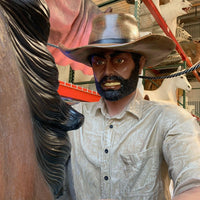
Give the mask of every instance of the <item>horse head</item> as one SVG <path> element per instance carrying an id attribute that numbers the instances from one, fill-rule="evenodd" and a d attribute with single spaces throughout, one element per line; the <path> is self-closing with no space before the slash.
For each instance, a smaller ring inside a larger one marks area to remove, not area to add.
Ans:
<path id="1" fill-rule="evenodd" d="M 183 24 L 184 26 L 183 22 L 181 25 L 180 22 L 177 26 L 176 31 L 176 38 L 178 42 L 188 41 L 192 41 L 192 36 L 184 29 L 183 28 Z"/>
<path id="2" fill-rule="evenodd" d="M 176 87 L 184 90 L 188 92 L 192 90 L 192 87 L 189 82 L 185 74 L 183 75 L 178 76 L 174 78 L 173 77 L 174 83 L 176 86 Z M 175 73 L 183 71 L 182 69 L 181 71 L 181 67 L 180 65 Z"/>
<path id="3" fill-rule="evenodd" d="M 49 19 L 49 10 L 45 1 L 43 0 L 0 0 L 0 14 L 2 14 L 8 36 L 10 39 L 13 51 L 10 53 L 16 55 L 17 64 L 24 86 L 31 115 L 31 119 L 33 128 L 36 154 L 40 168 L 55 197 L 59 196 L 63 186 L 64 174 L 64 166 L 70 155 L 71 145 L 67 133 L 67 131 L 78 128 L 83 124 L 83 116 L 62 100 L 57 91 L 59 85 L 58 78 L 58 71 L 54 59 L 47 49 L 47 43 L 49 35 L 50 26 Z"/>
<path id="4" fill-rule="evenodd" d="M 177 10 L 176 13 L 173 14 L 177 14 L 175 15 L 180 16 L 188 13 L 190 10 L 192 6 L 192 5 L 189 1 L 185 0 L 171 0 L 172 5 L 171 3 L 171 5 Z"/>

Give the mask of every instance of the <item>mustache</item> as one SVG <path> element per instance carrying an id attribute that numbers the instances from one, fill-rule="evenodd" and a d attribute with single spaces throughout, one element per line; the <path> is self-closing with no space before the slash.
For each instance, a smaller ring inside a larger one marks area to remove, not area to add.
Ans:
<path id="1" fill-rule="evenodd" d="M 108 81 L 116 81 L 123 82 L 125 79 L 119 76 L 118 76 L 112 75 L 114 76 L 105 76 L 98 82 L 101 84 Z"/>

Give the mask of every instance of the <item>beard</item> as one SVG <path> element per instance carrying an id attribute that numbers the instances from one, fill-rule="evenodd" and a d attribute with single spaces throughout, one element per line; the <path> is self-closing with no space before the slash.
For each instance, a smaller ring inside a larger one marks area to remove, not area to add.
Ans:
<path id="1" fill-rule="evenodd" d="M 109 101 L 116 101 L 121 99 L 126 96 L 127 96 L 136 90 L 139 76 L 139 69 L 137 66 L 136 68 L 132 70 L 130 77 L 127 79 L 125 79 L 120 76 L 105 76 L 98 82 L 95 78 L 95 82 L 98 93 L 104 98 Z M 102 83 L 106 82 L 107 81 L 116 81 L 120 82 L 121 87 L 117 90 L 112 89 L 104 90 L 102 87 Z"/>

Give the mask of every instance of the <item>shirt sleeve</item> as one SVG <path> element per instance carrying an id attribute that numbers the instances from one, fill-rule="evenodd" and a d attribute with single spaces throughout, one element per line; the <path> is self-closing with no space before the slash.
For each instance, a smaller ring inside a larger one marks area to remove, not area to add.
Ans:
<path id="1" fill-rule="evenodd" d="M 166 122 L 164 126 L 168 126 L 167 131 L 164 138 L 163 147 L 163 154 L 168 166 L 169 173 L 173 181 L 174 185 L 174 196 L 195 187 L 200 186 L 200 127 L 195 118 L 190 115 L 190 114 L 183 111 L 176 111 L 179 113 L 174 113 L 174 117 Z"/>

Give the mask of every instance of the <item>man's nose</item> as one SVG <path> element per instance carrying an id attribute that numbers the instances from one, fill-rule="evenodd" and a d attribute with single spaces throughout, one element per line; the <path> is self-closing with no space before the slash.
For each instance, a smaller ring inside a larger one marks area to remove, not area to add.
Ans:
<path id="1" fill-rule="evenodd" d="M 108 75 L 112 75 L 114 71 L 113 64 L 109 61 L 107 61 L 105 67 L 104 74 L 108 76 Z"/>

